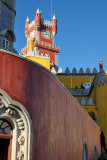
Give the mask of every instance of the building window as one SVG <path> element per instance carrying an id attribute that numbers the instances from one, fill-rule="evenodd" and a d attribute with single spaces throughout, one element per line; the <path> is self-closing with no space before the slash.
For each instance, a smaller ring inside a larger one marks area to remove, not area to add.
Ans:
<path id="1" fill-rule="evenodd" d="M 12 143 L 12 128 L 10 124 L 7 120 L 3 119 L 0 119 L 0 160 L 3 159 L 1 160 L 5 160 L 9 159 L 7 160 L 11 159 L 11 155 Z"/>
<path id="2" fill-rule="evenodd" d="M 87 144 L 88 143 L 84 142 L 83 147 L 83 160 L 88 160 L 88 151 Z"/>
<path id="3" fill-rule="evenodd" d="M 5 120 L 4 119 L 0 119 L 0 133 L 2 133 L 6 134 L 11 133 L 12 128 L 10 124 Z"/>
<path id="4" fill-rule="evenodd" d="M 3 45 L 2 45 L 4 49 L 9 50 L 9 41 L 5 38 L 3 38 Z"/>
<path id="5" fill-rule="evenodd" d="M 96 146 L 94 146 L 94 160 L 97 160 L 98 159 L 98 155 Z"/>

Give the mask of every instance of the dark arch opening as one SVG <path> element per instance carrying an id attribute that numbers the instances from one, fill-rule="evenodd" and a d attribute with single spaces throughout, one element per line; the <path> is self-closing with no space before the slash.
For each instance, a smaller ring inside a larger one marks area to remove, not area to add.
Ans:
<path id="1" fill-rule="evenodd" d="M 95 115 L 95 113 L 91 111 L 92 112 L 89 112 L 90 117 L 95 121 L 96 120 Z"/>
<path id="2" fill-rule="evenodd" d="M 4 119 L 0 119 L 0 160 L 10 160 L 11 158 L 11 151 L 12 137 L 12 127 L 10 123 L 6 120 Z"/>
<path id="3" fill-rule="evenodd" d="M 88 151 L 87 144 L 88 143 L 84 142 L 83 147 L 83 160 L 88 160 Z"/>
<path id="4" fill-rule="evenodd" d="M 98 155 L 96 146 L 94 146 L 94 160 L 97 160 L 98 159 Z"/>

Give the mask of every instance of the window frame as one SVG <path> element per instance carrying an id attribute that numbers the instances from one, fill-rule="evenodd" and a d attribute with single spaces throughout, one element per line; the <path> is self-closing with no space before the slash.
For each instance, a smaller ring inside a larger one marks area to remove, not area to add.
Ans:
<path id="1" fill-rule="evenodd" d="M 5 38 L 3 38 L 2 42 L 2 46 L 4 49 L 9 50 L 9 41 Z"/>

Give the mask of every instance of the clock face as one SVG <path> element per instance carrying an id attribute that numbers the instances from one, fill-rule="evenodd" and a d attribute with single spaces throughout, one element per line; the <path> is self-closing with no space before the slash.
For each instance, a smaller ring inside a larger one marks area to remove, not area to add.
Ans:
<path id="1" fill-rule="evenodd" d="M 44 29 L 41 30 L 41 35 L 43 38 L 50 39 L 51 38 L 51 34 L 50 31 L 48 31 Z"/>

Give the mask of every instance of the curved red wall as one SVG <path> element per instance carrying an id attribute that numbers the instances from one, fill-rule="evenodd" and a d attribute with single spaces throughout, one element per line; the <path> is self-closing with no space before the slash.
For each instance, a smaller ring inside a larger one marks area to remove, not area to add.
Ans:
<path id="1" fill-rule="evenodd" d="M 94 122 L 88 115 L 74 99 L 61 85 L 57 79 L 47 70 L 37 64 L 21 58 L 17 56 L 5 53 L 2 51 L 0 51 L 0 88 L 6 91 L 11 97 L 13 99 L 24 105 L 30 114 L 32 120 L 33 126 L 33 160 L 75 160 L 83 160 L 83 142 L 86 141 L 87 143 L 89 156 L 89 160 L 94 160 L 94 145 L 96 145 L 99 156 L 100 154 L 100 130 Z"/>

